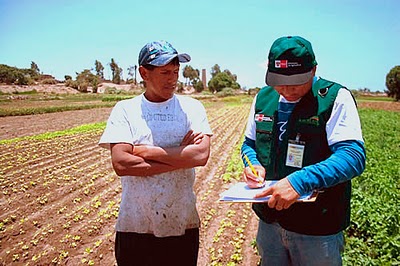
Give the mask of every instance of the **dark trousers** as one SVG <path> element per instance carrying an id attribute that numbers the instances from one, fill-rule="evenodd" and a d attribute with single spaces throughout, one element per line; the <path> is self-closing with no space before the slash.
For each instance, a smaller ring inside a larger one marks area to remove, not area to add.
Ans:
<path id="1" fill-rule="evenodd" d="M 156 237 L 151 234 L 142 234 L 126 232 L 116 232 L 115 247 L 115 254 L 117 262 L 119 266 L 158 266 L 162 265 L 187 266 L 197 265 L 197 261 L 199 245 L 199 228 L 186 230 L 185 235 L 168 237 Z"/>

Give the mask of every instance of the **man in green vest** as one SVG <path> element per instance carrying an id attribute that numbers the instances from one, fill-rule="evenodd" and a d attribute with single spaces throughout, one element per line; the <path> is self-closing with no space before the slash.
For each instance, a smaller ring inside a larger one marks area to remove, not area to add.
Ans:
<path id="1" fill-rule="evenodd" d="M 254 173 L 245 159 L 244 177 L 249 187 L 254 188 L 263 186 L 263 180 L 275 180 L 274 185 L 266 187 L 257 197 L 270 197 L 266 203 L 253 203 L 253 209 L 260 219 L 257 235 L 257 243 L 262 265 L 342 265 L 341 252 L 343 248 L 343 230 L 350 224 L 351 179 L 364 171 L 366 157 L 360 122 L 355 102 L 349 90 L 337 83 L 316 77 L 317 62 L 310 42 L 299 36 L 280 37 L 272 44 L 268 57 L 268 68 L 266 76 L 267 86 L 261 89 L 254 99 L 249 116 L 241 153 L 247 156 L 256 171 Z M 298 198 L 319 191 L 315 202 L 301 202 Z"/>

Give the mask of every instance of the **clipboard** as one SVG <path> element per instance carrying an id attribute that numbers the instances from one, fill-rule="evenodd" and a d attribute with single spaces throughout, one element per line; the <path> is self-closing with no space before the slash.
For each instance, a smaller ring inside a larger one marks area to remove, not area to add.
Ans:
<path id="1" fill-rule="evenodd" d="M 278 181 L 265 181 L 265 186 L 260 188 L 256 188 L 252 189 L 244 182 L 239 182 L 235 184 L 225 191 L 220 194 L 219 201 L 224 202 L 237 202 L 248 203 L 246 202 L 255 203 L 259 203 L 266 202 L 270 199 L 271 195 L 265 197 L 259 198 L 254 198 L 256 194 L 262 192 L 266 187 L 274 185 Z M 306 195 L 302 195 L 298 200 L 298 202 L 315 202 L 319 192 L 312 192 Z"/>

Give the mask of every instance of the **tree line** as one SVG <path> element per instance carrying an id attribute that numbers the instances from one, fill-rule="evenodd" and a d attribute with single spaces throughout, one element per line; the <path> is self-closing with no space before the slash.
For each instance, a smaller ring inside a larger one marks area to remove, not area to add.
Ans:
<path id="1" fill-rule="evenodd" d="M 40 70 L 37 64 L 33 62 L 31 62 L 31 68 L 25 69 L 21 69 L 14 67 L 9 66 L 4 64 L 0 64 L 0 83 L 20 85 L 29 85 L 34 83 L 34 82 L 39 80 L 41 76 L 40 71 Z"/>
<path id="2" fill-rule="evenodd" d="M 65 74 L 65 85 L 76 89 L 82 92 L 87 92 L 89 87 L 92 87 L 92 92 L 97 93 L 98 87 L 100 83 L 106 81 L 104 74 L 104 68 L 103 64 L 99 61 L 95 59 L 94 68 L 90 69 L 85 69 L 81 72 L 76 74 L 76 80 L 73 80 L 71 76 Z M 124 81 L 122 76 L 123 70 L 113 58 L 111 58 L 111 62 L 108 64 L 111 70 L 112 76 L 111 82 L 115 84 L 121 84 L 123 81 L 127 84 L 137 83 L 136 78 L 137 66 L 128 66 L 128 77 L 126 81 Z M 96 73 L 92 73 L 93 70 Z"/>
<path id="3" fill-rule="evenodd" d="M 185 84 L 178 83 L 178 89 L 183 90 L 183 85 L 192 87 L 198 92 L 204 91 L 208 84 L 208 89 L 213 93 L 219 92 L 226 88 L 235 90 L 240 89 L 240 85 L 237 81 L 237 75 L 233 74 L 227 69 L 221 71 L 220 65 L 216 64 L 211 68 L 211 78 L 206 86 L 200 79 L 200 71 L 187 64 L 182 71 L 183 77 L 186 79 Z M 0 83 L 20 85 L 32 85 L 37 83 L 48 84 L 55 84 L 59 82 L 53 77 L 49 75 L 41 74 L 38 65 L 32 61 L 30 69 L 23 69 L 9 66 L 4 64 L 0 64 Z M 85 69 L 79 73 L 76 71 L 76 79 L 69 75 L 65 75 L 65 85 L 81 92 L 87 92 L 89 87 L 96 93 L 100 83 L 106 81 L 104 74 L 104 66 L 100 61 L 95 60 L 93 69 Z M 126 84 L 137 84 L 137 73 L 138 65 L 128 67 L 127 79 L 125 82 L 122 76 L 123 70 L 113 58 L 108 64 L 111 70 L 112 78 L 110 81 L 115 84 L 120 84 L 123 82 Z"/>
<path id="4" fill-rule="evenodd" d="M 233 74 L 227 69 L 221 71 L 220 65 L 216 64 L 211 68 L 211 78 L 208 83 L 208 89 L 213 93 L 219 92 L 225 89 L 231 89 L 236 90 L 241 88 L 240 84 L 237 81 L 237 75 Z M 186 85 L 193 86 L 196 91 L 200 92 L 204 89 L 205 85 L 203 83 L 200 79 L 200 73 L 198 69 L 194 69 L 191 65 L 186 65 L 183 69 L 183 76 L 186 80 Z"/>
<path id="5" fill-rule="evenodd" d="M 53 84 L 60 83 L 52 76 L 41 73 L 37 64 L 32 61 L 30 68 L 20 68 L 9 66 L 4 64 L 0 64 L 0 83 L 11 85 L 33 85 L 38 83 L 45 84 Z M 98 86 L 101 82 L 106 81 L 104 77 L 104 66 L 100 61 L 96 60 L 93 69 L 85 69 L 79 73 L 77 71 L 75 80 L 69 75 L 65 75 L 65 85 L 86 93 L 89 86 L 92 88 L 93 92 L 97 92 Z M 136 83 L 136 75 L 137 65 L 128 67 L 128 77 L 125 82 L 122 77 L 123 70 L 116 62 L 113 58 L 109 64 L 112 75 L 111 83 L 120 84 L 121 82 L 132 83 Z"/>
<path id="6" fill-rule="evenodd" d="M 201 92 L 207 87 L 213 93 L 219 92 L 225 89 L 236 90 L 242 88 L 237 81 L 237 75 L 226 69 L 222 71 L 219 65 L 215 64 L 211 69 L 211 77 L 206 86 L 202 81 L 200 77 L 200 71 L 189 65 L 185 65 L 182 72 L 185 81 L 185 85 L 193 87 L 197 92 Z M 30 68 L 22 68 L 12 67 L 4 64 L 0 64 L 0 83 L 6 84 L 25 85 L 32 85 L 36 83 L 49 84 L 54 84 L 59 82 L 49 75 L 41 74 L 38 65 L 32 61 Z M 76 72 L 76 77 L 75 81 L 70 75 L 65 75 L 65 85 L 86 93 L 91 86 L 93 92 L 97 92 L 98 87 L 100 83 L 105 81 L 104 74 L 104 66 L 100 61 L 96 60 L 92 69 L 84 69 L 81 73 Z M 109 65 L 112 75 L 111 83 L 120 84 L 123 82 L 127 84 L 137 84 L 137 65 L 127 67 L 128 72 L 126 82 L 122 78 L 123 70 L 112 57 Z M 386 76 L 386 93 L 397 101 L 400 101 L 400 65 L 392 68 Z M 179 84 L 181 90 L 183 85 Z"/>

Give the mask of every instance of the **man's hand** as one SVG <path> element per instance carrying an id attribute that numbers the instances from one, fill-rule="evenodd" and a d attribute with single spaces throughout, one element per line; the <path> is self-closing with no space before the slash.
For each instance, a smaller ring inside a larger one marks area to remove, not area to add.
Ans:
<path id="1" fill-rule="evenodd" d="M 244 170 L 243 177 L 245 181 L 250 188 L 259 188 L 263 186 L 264 186 L 265 170 L 261 165 L 255 165 L 253 166 L 256 171 L 258 175 L 256 176 L 252 171 L 250 167 L 246 167 Z"/>
<path id="2" fill-rule="evenodd" d="M 193 133 L 193 130 L 189 130 L 185 136 L 180 144 L 180 146 L 186 146 L 194 144 L 200 144 L 204 136 L 204 134 L 200 133 Z M 132 150 L 132 154 L 136 156 L 142 157 L 146 159 L 145 157 L 146 155 L 149 151 L 159 149 L 159 148 L 155 146 L 145 145 L 135 145 Z"/>
<path id="3" fill-rule="evenodd" d="M 288 209 L 293 203 L 295 203 L 300 196 L 293 188 L 286 178 L 280 180 L 275 184 L 255 196 L 257 198 L 266 196 L 271 195 L 271 197 L 268 201 L 268 205 L 270 208 L 274 208 L 278 210 Z"/>
<path id="4" fill-rule="evenodd" d="M 199 144 L 202 140 L 204 136 L 202 133 L 193 133 L 193 130 L 189 130 L 187 134 L 184 137 L 180 145 L 181 146 L 185 146 L 193 144 Z"/>

